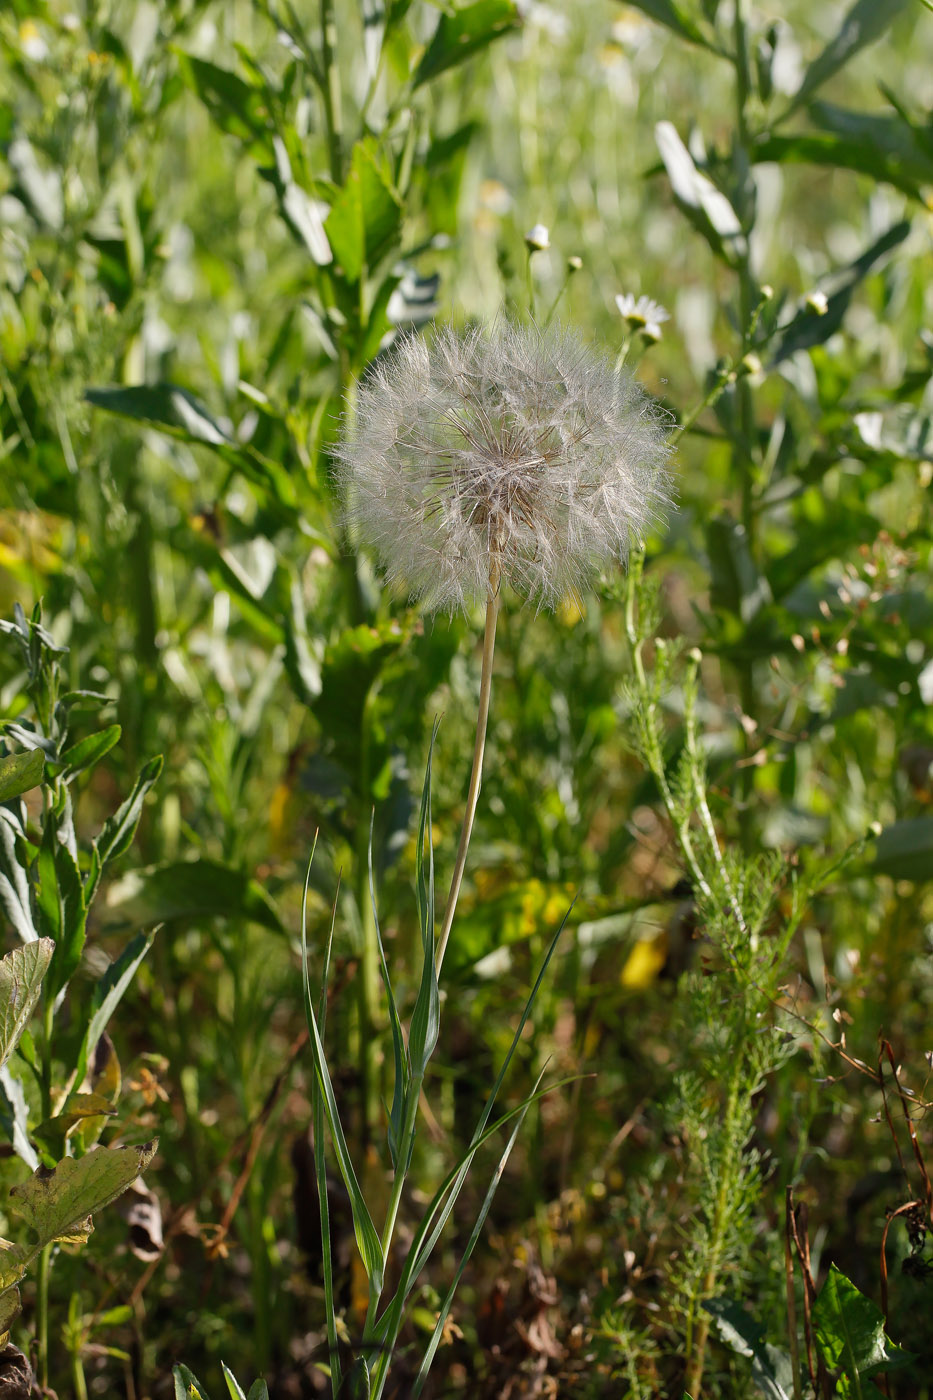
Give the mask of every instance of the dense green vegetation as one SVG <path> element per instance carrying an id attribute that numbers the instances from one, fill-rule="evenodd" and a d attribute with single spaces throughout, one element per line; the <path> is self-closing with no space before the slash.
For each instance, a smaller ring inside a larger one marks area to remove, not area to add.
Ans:
<path id="1" fill-rule="evenodd" d="M 264 1377 L 272 1398 L 344 1394 L 412 1395 L 435 1332 L 426 1396 L 928 1396 L 931 1368 L 929 1109 L 933 846 L 933 430 L 933 16 L 920 0 L 770 5 L 761 0 L 432 4 L 425 0 L 10 0 L 0 16 L 0 910 L 6 958 L 0 965 L 0 1323 L 58 1397 L 219 1395 Z M 636 376 L 669 414 L 678 507 L 630 564 L 550 614 L 503 592 L 482 795 L 440 987 L 433 1057 L 430 852 L 442 913 L 463 815 L 480 687 L 483 616 L 426 616 L 391 589 L 343 521 L 334 480 L 335 445 L 360 377 L 406 327 L 555 319 Z M 506 1123 L 471 1155 L 448 1221 L 392 1332 L 381 1309 L 404 1285 L 434 1193 L 472 1150 L 494 1084 Z M 321 1254 L 321 1203 L 329 1223 L 333 1266 Z"/>

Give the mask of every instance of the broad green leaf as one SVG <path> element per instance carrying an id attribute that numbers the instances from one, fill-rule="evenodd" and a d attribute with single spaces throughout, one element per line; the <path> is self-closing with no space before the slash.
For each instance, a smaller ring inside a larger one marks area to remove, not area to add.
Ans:
<path id="1" fill-rule="evenodd" d="M 856 288 L 873 271 L 905 240 L 911 229 L 910 221 L 904 220 L 890 228 L 850 265 L 822 281 L 820 289 L 827 293 L 827 310 L 821 315 L 805 304 L 785 327 L 781 329 L 772 347 L 771 364 L 776 365 L 799 351 L 823 344 L 839 329 Z"/>
<path id="2" fill-rule="evenodd" d="M 164 761 L 160 755 L 149 760 L 143 767 L 129 796 L 114 814 L 105 823 L 93 844 L 90 870 L 86 882 L 86 902 L 90 905 L 101 874 L 107 862 L 123 854 L 131 843 L 140 819 L 146 795 L 158 778 Z"/>
<path id="3" fill-rule="evenodd" d="M 521 18 L 513 0 L 475 0 L 475 2 L 442 15 L 433 36 L 415 72 L 413 83 L 415 88 L 471 57 L 504 33 L 518 26 Z"/>
<path id="4" fill-rule="evenodd" d="M 97 1148 L 80 1159 L 65 1158 L 49 1173 L 38 1172 L 28 1181 L 12 1188 L 10 1194 L 12 1207 L 37 1234 L 40 1248 L 55 1240 L 86 1232 L 89 1217 L 116 1199 L 146 1169 L 157 1151 L 158 1141 L 153 1140 L 139 1147 Z"/>
<path id="5" fill-rule="evenodd" d="M 118 743 L 121 736 L 121 725 L 115 724 L 106 729 L 89 736 L 73 745 L 62 754 L 57 762 L 50 765 L 52 771 L 72 777 L 97 763 Z"/>
<path id="6" fill-rule="evenodd" d="M 864 113 L 845 109 L 829 103 L 815 102 L 808 108 L 811 121 L 819 130 L 788 134 L 770 132 L 761 137 L 753 147 L 753 161 L 800 162 L 851 169 L 892 184 L 915 199 L 923 200 L 926 188 L 933 184 L 933 156 L 923 145 L 919 134 L 908 120 L 899 114 Z"/>
<path id="7" fill-rule="evenodd" d="M 0 960 L 0 1068 L 4 1065 L 14 1050 L 27 1025 L 40 994 L 42 983 L 54 953 L 55 945 L 50 939 L 42 938 L 11 951 Z"/>
<path id="8" fill-rule="evenodd" d="M 758 1390 L 770 1400 L 792 1400 L 794 1393 L 793 1367 L 788 1354 L 766 1342 L 760 1328 L 741 1305 L 726 1297 L 706 1300 L 702 1306 L 712 1316 L 721 1340 L 737 1354 L 752 1359 L 752 1379 Z"/>
<path id="9" fill-rule="evenodd" d="M 858 1290 L 842 1272 L 833 1265 L 814 1305 L 812 1319 L 814 1338 L 823 1360 L 833 1369 L 841 1369 L 848 1379 L 868 1377 L 909 1364 L 912 1357 L 888 1339 L 885 1334 L 883 1314 L 875 1304 Z"/>
<path id="10" fill-rule="evenodd" d="M 268 1388 L 265 1381 L 261 1378 L 256 1380 L 250 1388 L 247 1396 L 247 1400 L 269 1400 L 269 1395 Z"/>
<path id="11" fill-rule="evenodd" d="M 44 935 L 53 939 L 56 944 L 48 976 L 48 992 L 54 996 L 67 984 L 79 964 L 85 941 L 87 914 L 84 886 L 78 866 L 68 847 L 61 842 L 54 824 L 50 821 L 45 827 L 36 864 L 39 877 L 37 904 Z"/>
<path id="12" fill-rule="evenodd" d="M 385 1261 L 381 1243 L 357 1179 L 341 1122 L 311 992 L 306 925 L 306 908 L 311 866 L 309 861 L 302 904 L 301 940 L 306 1019 L 309 1031 L 317 1085 L 323 1101 L 324 1110 L 340 1172 L 349 1197 L 357 1245 L 369 1282 L 371 1296 L 378 1296 L 384 1283 Z"/>
<path id="13" fill-rule="evenodd" d="M 83 1081 L 90 1058 L 113 1013 L 150 948 L 154 937 L 153 933 L 139 933 L 114 961 L 97 983 L 91 1000 L 90 1017 L 79 1051 L 74 1082 L 79 1086 Z"/>
<path id="14" fill-rule="evenodd" d="M 207 1392 L 193 1374 L 186 1366 L 180 1364 L 173 1367 L 173 1375 L 175 1400 L 209 1400 Z"/>
<path id="15" fill-rule="evenodd" d="M 231 71 L 177 50 L 179 72 L 184 82 L 201 100 L 220 129 L 246 143 L 256 159 L 272 159 L 271 120 L 266 96 L 262 89 L 247 82 Z"/>
<path id="16" fill-rule="evenodd" d="M 0 803 L 6 803 L 41 784 L 44 770 L 44 757 L 41 750 L 35 749 L 24 753 L 0 756 Z"/>
<path id="17" fill-rule="evenodd" d="M 34 1131 L 34 1136 L 42 1142 L 55 1147 L 59 1156 L 63 1154 L 65 1141 L 77 1127 L 85 1123 L 88 1119 L 114 1116 L 116 1110 L 109 1100 L 97 1094 L 75 1094 L 69 1099 L 67 1108 L 60 1113 L 42 1122 Z"/>
<path id="18" fill-rule="evenodd" d="M 85 398 L 96 406 L 134 420 L 147 422 L 192 442 L 198 442 L 217 447 L 225 445 L 236 447 L 235 441 L 226 430 L 215 421 L 201 402 L 186 390 L 169 383 L 106 388 L 90 388 L 85 391 Z"/>
<path id="19" fill-rule="evenodd" d="M 714 607 L 726 609 L 748 624 L 771 599 L 771 592 L 766 578 L 758 572 L 750 553 L 746 531 L 742 525 L 727 516 L 721 516 L 712 520 L 707 527 L 707 543 L 711 573 L 711 600 Z"/>
<path id="20" fill-rule="evenodd" d="M 926 815 L 897 822 L 881 831 L 875 844 L 875 853 L 872 865 L 873 869 L 894 879 L 905 879 L 921 882 L 933 880 L 933 816 Z"/>
<path id="21" fill-rule="evenodd" d="M 879 38 L 890 26 L 895 19 L 912 5 L 913 0 L 858 0 L 843 18 L 836 35 L 809 66 L 797 91 L 784 115 L 795 110 L 859 51 Z"/>
<path id="22" fill-rule="evenodd" d="M 210 446 L 234 468 L 242 472 L 251 481 L 269 491 L 276 504 L 291 518 L 295 510 L 296 496 L 294 484 L 284 468 L 248 447 L 238 444 L 226 429 L 215 420 L 197 398 L 179 386 L 168 383 L 124 387 L 92 388 L 85 390 L 85 399 L 96 406 L 136 421 L 151 423 L 160 430 L 189 442 Z"/>
<path id="23" fill-rule="evenodd" d="M 282 931 L 281 921 L 270 898 L 260 884 L 244 872 L 202 859 L 151 867 L 130 872 L 108 888 L 103 920 L 106 926 L 149 925 L 173 921 L 218 917 L 250 920 L 278 932 Z"/>
<path id="24" fill-rule="evenodd" d="M 717 53 L 721 52 L 717 45 L 703 31 L 683 5 L 675 3 L 675 0 L 629 0 L 631 7 L 639 10 L 655 21 L 663 25 L 688 42 L 701 46 Z"/>
<path id="25" fill-rule="evenodd" d="M 672 123 L 665 120 L 655 126 L 656 142 L 668 175 L 676 202 L 709 244 L 712 250 L 728 264 L 733 265 L 746 249 L 746 240 L 738 215 L 729 200 L 697 166 Z"/>
<path id="26" fill-rule="evenodd" d="M 348 282 L 353 283 L 359 280 L 365 267 L 371 268 L 396 242 L 401 223 L 402 203 L 393 183 L 390 167 L 376 140 L 370 137 L 354 145 L 345 182 L 335 197 L 324 227 L 334 258 L 340 265 Z"/>

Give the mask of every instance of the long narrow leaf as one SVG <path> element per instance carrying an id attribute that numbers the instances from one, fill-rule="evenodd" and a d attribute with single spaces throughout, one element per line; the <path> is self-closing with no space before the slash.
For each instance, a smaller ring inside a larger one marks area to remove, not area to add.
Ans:
<path id="1" fill-rule="evenodd" d="M 437 1042 L 440 1016 L 439 991 L 435 960 L 435 910 L 434 865 L 431 813 L 431 781 L 433 750 L 439 723 L 435 720 L 428 755 L 422 797 L 416 855 L 416 885 L 422 940 L 423 961 L 420 985 L 411 1020 L 409 1042 L 412 1075 L 422 1079 Z M 425 838 L 428 845 L 428 868 L 425 876 L 424 857 Z"/>
<path id="2" fill-rule="evenodd" d="M 386 1378 L 401 1325 L 406 1299 L 414 1285 L 420 1266 L 418 1261 L 425 1257 L 425 1242 L 430 1235 L 436 1240 L 435 1221 L 448 1193 L 461 1176 L 465 1175 L 477 1153 L 498 1131 L 546 1094 L 576 1081 L 581 1075 L 571 1075 L 535 1091 L 492 1123 L 471 1145 L 458 1164 L 448 1174 L 434 1195 L 416 1232 L 396 1291 L 388 1307 L 376 1324 L 370 1338 L 374 1350 L 379 1348 L 379 1354 L 373 1368 L 372 1400 L 379 1400 Z"/>
<path id="3" fill-rule="evenodd" d="M 79 1051 L 74 1080 L 75 1092 L 79 1091 L 86 1071 L 89 1058 L 137 970 L 152 945 L 155 931 L 138 934 L 114 961 L 96 984 L 92 998 L 90 1019 Z"/>
<path id="4" fill-rule="evenodd" d="M 913 0 L 857 0 L 842 20 L 836 34 L 811 64 L 789 106 L 782 115 L 782 121 L 796 109 L 864 47 L 876 41 L 901 13 L 907 9 Z"/>
<path id="5" fill-rule="evenodd" d="M 342 1380 L 340 1367 L 333 1280 L 333 1260 L 326 1178 L 326 1165 L 324 1145 L 324 1102 L 316 1074 L 312 1086 L 312 1121 L 315 1174 L 319 1206 L 325 1310 L 332 1388 L 335 1395 Z M 326 1025 L 327 991 L 340 881 L 335 895 L 331 923 L 325 953 L 318 1007 L 318 1021 L 323 1039 Z M 314 850 L 313 848 L 306 875 L 302 907 L 302 946 L 306 948 L 306 902 Z"/>
<path id="6" fill-rule="evenodd" d="M 301 938 L 306 1017 L 309 1031 L 316 1076 L 323 1098 L 325 1112 L 340 1172 L 349 1196 L 356 1240 L 371 1288 L 376 1294 L 381 1290 L 384 1279 L 385 1262 L 380 1241 L 358 1182 L 347 1145 L 339 1114 L 312 998 L 308 965 L 306 918 L 303 906 Z M 310 873 L 306 878 L 305 891 L 308 887 Z"/>
<path id="7" fill-rule="evenodd" d="M 473 1136 L 471 1147 L 483 1134 L 537 996 L 554 952 L 572 911 L 575 900 L 568 909 L 549 946 L 506 1055 L 491 1089 Z M 413 1282 L 426 1263 L 440 1234 L 443 1229 L 466 1179 L 467 1172 L 464 1166 L 461 1174 L 457 1174 L 450 1197 L 446 1203 L 435 1228 L 430 1234 L 412 1276 Z"/>
<path id="8" fill-rule="evenodd" d="M 371 905 L 380 958 L 382 975 L 388 1001 L 393 1045 L 394 1069 L 393 1101 L 389 1117 L 388 1141 L 393 1168 L 398 1168 L 399 1151 L 405 1100 L 410 1080 L 410 1067 L 402 1030 L 401 1021 L 389 974 L 381 933 L 374 885 L 373 864 L 373 834 L 374 812 L 371 821 L 368 854 L 368 871 Z"/>
<path id="9" fill-rule="evenodd" d="M 459 1284 L 483 1228 L 508 1160 L 528 1111 L 529 1103 L 518 1115 L 496 1167 L 458 1267 L 442 1303 L 430 1341 L 424 1355 L 412 1392 L 413 1400 L 420 1395 L 442 1335 Z M 545 1064 L 535 1083 L 535 1092 L 539 1089 L 547 1067 Z"/>

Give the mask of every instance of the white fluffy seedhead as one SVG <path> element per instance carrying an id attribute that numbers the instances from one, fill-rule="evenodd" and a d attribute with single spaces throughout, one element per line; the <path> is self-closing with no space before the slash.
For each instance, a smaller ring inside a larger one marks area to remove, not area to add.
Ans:
<path id="1" fill-rule="evenodd" d="M 595 569 L 612 560 L 625 563 L 630 546 L 663 518 L 671 502 L 667 429 L 663 416 L 629 373 L 619 371 L 569 331 L 499 321 L 490 327 L 439 330 L 431 343 L 416 334 L 401 340 L 362 381 L 351 419 L 335 452 L 346 513 L 362 544 L 375 551 L 388 576 L 431 611 L 461 611 L 486 597 L 491 580 L 499 577 L 523 595 L 549 607 L 580 592 Z"/>

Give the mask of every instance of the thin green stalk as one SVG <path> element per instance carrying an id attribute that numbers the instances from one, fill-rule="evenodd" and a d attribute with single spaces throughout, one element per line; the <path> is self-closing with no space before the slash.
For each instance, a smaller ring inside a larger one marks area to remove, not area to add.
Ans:
<path id="1" fill-rule="evenodd" d="M 724 1153 L 718 1168 L 718 1186 L 711 1224 L 710 1239 L 706 1269 L 699 1287 L 693 1289 L 688 1310 L 685 1347 L 687 1364 L 683 1390 L 694 1400 L 700 1400 L 706 1348 L 712 1316 L 700 1306 L 703 1300 L 712 1296 L 716 1288 L 727 1236 L 731 1201 L 736 1189 L 735 1168 L 737 1153 L 742 1150 L 738 1142 L 740 1126 L 739 1119 L 742 1097 L 740 1093 L 744 1059 L 740 1051 L 734 1057 L 723 1124 Z M 736 1040 L 741 1047 L 744 1038 L 744 1017 Z"/>
<path id="2" fill-rule="evenodd" d="M 419 1076 L 413 1076 L 409 1084 L 405 1116 L 400 1137 L 398 1160 L 394 1176 L 391 1196 L 382 1237 L 383 1254 L 387 1257 L 391 1244 L 411 1152 L 423 1079 Z"/>
<path id="3" fill-rule="evenodd" d="M 751 389 L 746 378 L 741 377 L 736 385 L 739 413 L 739 437 L 735 458 L 741 477 L 741 519 L 749 552 L 754 561 L 757 553 L 757 523 L 754 464 L 755 417 Z M 750 164 L 750 135 L 748 121 L 748 103 L 750 88 L 747 36 L 743 0 L 735 0 L 734 25 L 735 106 L 738 147 L 746 167 Z M 744 229 L 746 239 L 738 263 L 739 293 L 740 362 L 749 349 L 749 337 L 755 312 L 753 279 L 751 274 L 748 245 L 749 229 Z M 758 713 L 752 662 L 743 660 L 739 665 L 740 697 L 743 713 L 757 723 Z M 751 796 L 755 770 L 747 762 L 741 776 L 743 802 L 747 803 Z M 750 822 L 741 822 L 741 839 L 744 848 L 749 851 L 754 834 Z M 752 735 L 746 735 L 746 760 L 752 757 Z"/>
<path id="4" fill-rule="evenodd" d="M 43 1393 L 48 1389 L 49 1379 L 49 1328 L 49 1288 L 52 1246 L 47 1244 L 40 1252 L 38 1259 L 36 1303 L 37 1380 L 40 1389 Z"/>
<path id="5" fill-rule="evenodd" d="M 75 1400 L 88 1400 L 88 1395 L 83 1365 L 79 1351 L 75 1350 L 72 1354 L 72 1380 Z"/>
<path id="6" fill-rule="evenodd" d="M 484 636 L 480 691 L 474 752 L 466 807 L 436 960 L 437 971 L 439 977 L 452 925 L 463 876 L 481 784 L 482 769 L 491 692 L 494 651 L 499 602 L 500 565 L 494 553 L 491 558 Z"/>
<path id="7" fill-rule="evenodd" d="M 340 76 L 336 53 L 337 27 L 333 0 L 321 0 L 321 48 L 324 73 L 323 101 L 332 179 L 338 184 L 343 184 L 343 135 Z"/>
<path id="8" fill-rule="evenodd" d="M 49 1379 L 49 1286 L 52 1246 L 47 1244 L 40 1252 L 38 1263 L 36 1304 L 37 1377 L 40 1388 L 47 1388 Z M 52 1048 L 54 1021 L 54 999 L 46 994 L 43 1009 L 43 1030 L 41 1060 L 41 1086 L 42 1120 L 47 1121 L 52 1115 Z"/>
<path id="9" fill-rule="evenodd" d="M 364 824 L 359 821 L 355 867 L 356 877 L 354 891 L 361 927 L 360 970 L 356 979 L 359 1043 L 359 1067 L 363 1100 L 363 1145 L 368 1146 L 374 1136 L 380 1113 L 380 1098 L 378 1077 L 379 1049 L 378 1037 L 380 964 L 378 939 L 369 887 L 368 862 L 369 833 Z M 372 694 L 371 689 L 367 694 L 362 713 L 359 776 L 359 790 L 364 801 L 369 800 L 371 783 L 369 713 Z"/>

